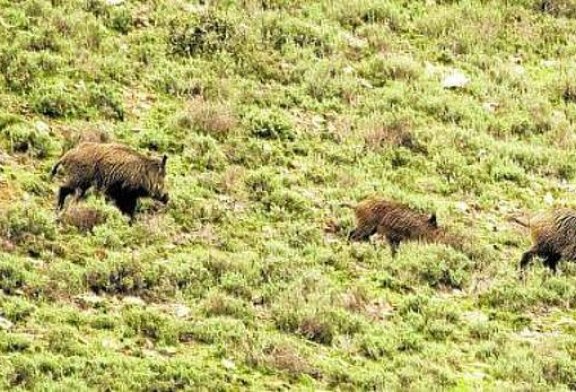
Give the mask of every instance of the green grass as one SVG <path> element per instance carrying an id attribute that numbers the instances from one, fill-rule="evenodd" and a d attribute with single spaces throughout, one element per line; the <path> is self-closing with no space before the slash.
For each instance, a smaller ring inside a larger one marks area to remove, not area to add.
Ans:
<path id="1" fill-rule="evenodd" d="M 574 206 L 576 85 L 575 55 L 576 3 L 570 0 L 519 1 L 229 0 L 203 5 L 196 1 L 125 1 L 113 6 L 102 0 L 0 0 L 0 318 L 0 389 L 33 390 L 308 390 L 573 390 L 576 386 L 576 267 L 563 262 L 561 275 L 551 277 L 540 263 L 532 267 L 524 284 L 518 280 L 517 263 L 529 244 L 527 232 L 509 222 L 508 217 L 554 206 Z M 144 200 L 134 227 L 96 193 L 80 206 L 104 218 L 97 226 L 78 227 L 55 218 L 55 183 L 48 172 L 61 154 L 80 140 L 116 140 L 152 154 L 169 154 L 167 181 L 172 201 L 164 209 Z M 345 235 L 353 226 L 352 211 L 341 204 L 376 194 L 437 213 L 440 224 L 471 237 L 466 253 L 438 244 L 403 243 L 395 260 L 386 245 L 348 244 Z M 471 82 L 462 89 L 442 89 L 442 79 L 454 69 L 464 72 Z"/>

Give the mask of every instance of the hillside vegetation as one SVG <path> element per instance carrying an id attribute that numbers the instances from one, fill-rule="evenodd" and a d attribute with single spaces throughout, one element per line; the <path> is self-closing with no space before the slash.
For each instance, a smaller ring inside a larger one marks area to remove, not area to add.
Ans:
<path id="1" fill-rule="evenodd" d="M 576 206 L 574 180 L 576 176 L 576 2 L 569 0 L 459 1 L 437 0 L 234 0 L 210 1 L 152 0 L 0 0 L 0 390 L 195 390 L 430 390 L 559 391 L 576 389 L 576 267 L 562 262 L 560 274 L 553 276 L 538 262 L 521 282 L 516 268 L 522 253 L 530 247 L 528 231 L 508 219 L 555 206 Z M 143 199 L 133 226 L 95 191 L 57 220 L 54 197 L 59 181 L 50 179 L 50 168 L 64 152 L 82 140 L 114 140 L 154 156 L 169 155 L 167 185 L 171 199 L 167 207 Z M 437 215 L 439 224 L 470 239 L 465 253 L 441 244 L 403 243 L 395 260 L 385 242 L 349 244 L 345 238 L 354 225 L 353 211 L 344 205 L 376 194 Z M 447 88 L 441 83 L 454 72 L 462 72 L 470 82 L 461 88 Z"/>

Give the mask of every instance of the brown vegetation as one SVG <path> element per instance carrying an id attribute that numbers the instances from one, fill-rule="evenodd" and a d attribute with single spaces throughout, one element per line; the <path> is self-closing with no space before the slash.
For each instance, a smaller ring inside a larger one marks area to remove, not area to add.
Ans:
<path id="1" fill-rule="evenodd" d="M 70 208 L 60 217 L 60 221 L 67 225 L 75 227 L 80 231 L 85 232 L 93 231 L 93 228 L 105 222 L 107 217 L 103 212 L 94 208 L 88 208 L 75 206 Z"/>
<path id="2" fill-rule="evenodd" d="M 410 123 L 405 120 L 398 119 L 388 123 L 371 123 L 363 132 L 365 146 L 369 149 L 377 151 L 389 147 L 404 147 L 415 152 L 425 152 L 425 148 L 418 141 L 412 132 Z"/>
<path id="3" fill-rule="evenodd" d="M 226 138 L 230 132 L 236 128 L 238 121 L 234 113 L 228 105 L 221 103 L 213 103 L 207 102 L 202 99 L 194 99 L 188 106 L 187 110 L 178 120 L 178 124 L 181 128 L 194 129 L 210 135 L 218 139 Z"/>

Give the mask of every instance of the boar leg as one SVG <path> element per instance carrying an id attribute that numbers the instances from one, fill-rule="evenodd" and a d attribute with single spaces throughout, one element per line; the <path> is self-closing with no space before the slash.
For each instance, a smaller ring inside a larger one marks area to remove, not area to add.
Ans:
<path id="1" fill-rule="evenodd" d="M 553 274 L 556 274 L 557 270 L 557 265 L 560 259 L 561 259 L 561 255 L 560 255 L 556 253 L 553 253 L 548 255 L 546 259 L 544 260 L 544 264 L 551 270 Z"/>
<path id="2" fill-rule="evenodd" d="M 75 188 L 68 185 L 64 185 L 59 188 L 58 197 L 57 210 L 62 210 L 66 199 L 69 195 L 75 192 Z"/>
<path id="3" fill-rule="evenodd" d="M 133 224 L 134 218 L 137 202 L 137 198 L 132 196 L 125 196 L 116 200 L 116 205 L 122 213 L 130 217 L 130 224 Z"/>
<path id="4" fill-rule="evenodd" d="M 397 254 L 398 249 L 401 241 L 400 239 L 393 236 L 386 236 L 387 240 L 391 248 L 392 257 L 395 258 Z"/>

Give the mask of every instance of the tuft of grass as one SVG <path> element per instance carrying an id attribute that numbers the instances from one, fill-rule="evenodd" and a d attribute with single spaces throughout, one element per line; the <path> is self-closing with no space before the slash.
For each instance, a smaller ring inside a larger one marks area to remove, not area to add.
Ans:
<path id="1" fill-rule="evenodd" d="M 177 17 L 170 21 L 168 39 L 170 53 L 180 56 L 193 56 L 205 54 L 213 54 L 223 51 L 232 50 L 241 36 L 238 26 L 231 21 L 229 16 L 212 8 L 193 13 L 187 18 L 182 15 L 182 17 Z"/>
<path id="2" fill-rule="evenodd" d="M 232 109 L 226 105 L 221 103 L 216 103 L 206 102 L 202 99 L 195 99 L 190 102 L 186 111 L 177 117 L 175 126 L 184 130 L 194 130 L 211 136 L 219 140 L 224 140 L 232 135 L 238 124 L 238 120 Z"/>
<path id="3" fill-rule="evenodd" d="M 305 375 L 309 375 L 313 377 L 319 377 L 321 373 L 319 369 L 315 368 L 307 359 L 305 355 L 298 350 L 295 343 L 288 339 L 279 338 L 266 342 L 254 352 L 249 354 L 247 360 L 251 365 L 268 368 L 274 371 L 288 374 L 291 377 L 296 379 Z"/>
<path id="4" fill-rule="evenodd" d="M 280 110 L 268 110 L 264 111 L 254 111 L 250 112 L 245 116 L 248 129 L 253 136 L 258 138 L 267 139 L 294 140 L 296 135 L 290 119 Z"/>
<path id="5" fill-rule="evenodd" d="M 52 136 L 44 129 L 36 127 L 33 125 L 21 122 L 7 126 L 0 131 L 0 135 L 7 149 L 14 153 L 25 153 L 33 157 L 40 159 L 45 158 L 51 154 L 54 148 Z"/>
<path id="6" fill-rule="evenodd" d="M 426 152 L 425 148 L 418 140 L 412 130 L 412 126 L 407 119 L 398 118 L 390 120 L 377 118 L 369 120 L 367 125 L 363 126 L 363 138 L 367 149 L 376 151 L 380 151 L 387 148 L 403 147 L 415 152 Z"/>
<path id="7" fill-rule="evenodd" d="M 84 207 L 74 206 L 69 208 L 68 208 L 60 218 L 60 221 L 66 225 L 74 227 L 81 232 L 90 232 L 97 226 L 106 222 L 106 215 L 101 211 L 95 208 L 89 207 Z"/>

